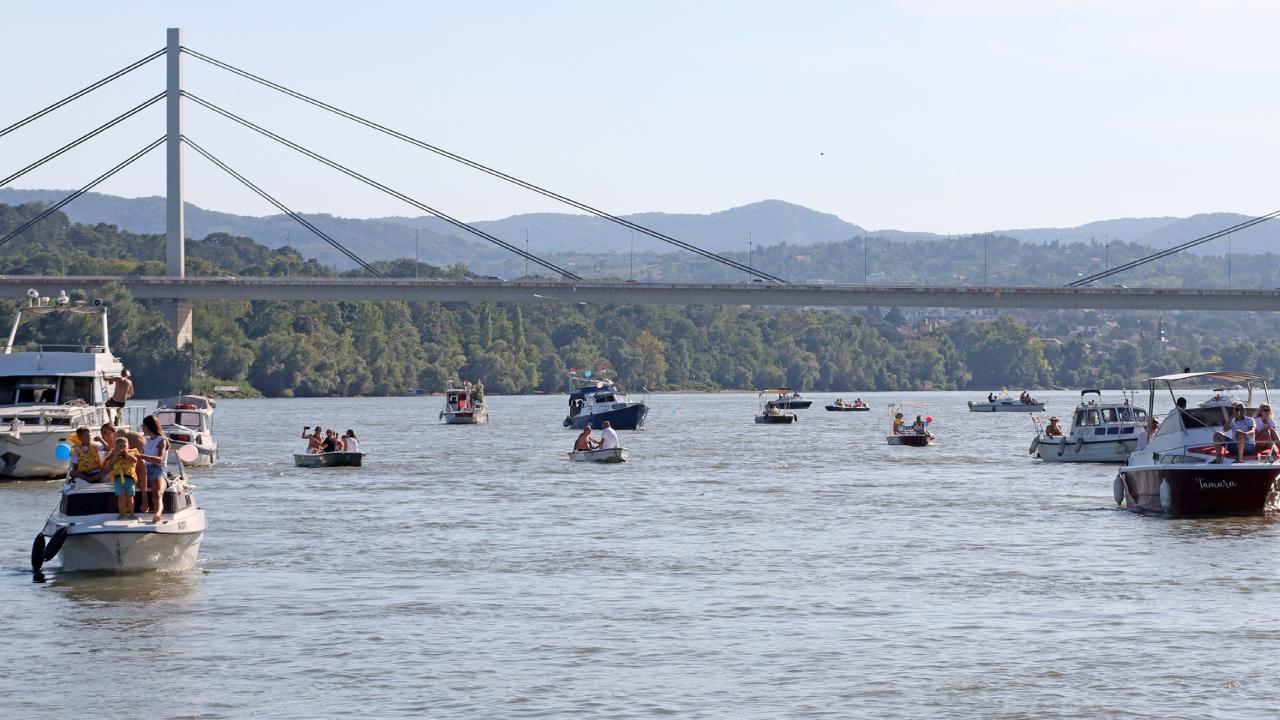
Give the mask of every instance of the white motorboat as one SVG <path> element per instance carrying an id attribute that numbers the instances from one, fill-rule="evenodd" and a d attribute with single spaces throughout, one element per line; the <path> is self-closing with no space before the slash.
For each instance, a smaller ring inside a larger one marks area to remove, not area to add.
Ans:
<path id="1" fill-rule="evenodd" d="M 1014 398 L 1009 395 L 1007 390 L 1002 389 L 1001 394 L 997 396 L 993 394 L 989 395 L 986 402 L 967 401 L 970 412 L 1043 412 L 1045 408 L 1044 402 L 1036 400 L 1028 395 L 1024 398 Z"/>
<path id="2" fill-rule="evenodd" d="M 798 418 L 795 413 L 783 412 L 781 400 L 794 395 L 794 391 L 787 388 L 773 389 L 759 392 L 759 411 L 753 420 L 758 424 L 790 424 L 796 422 Z"/>
<path id="3" fill-rule="evenodd" d="M 473 384 L 468 381 L 460 388 L 450 388 L 445 391 L 445 408 L 440 413 L 440 418 L 447 424 L 486 424 L 488 419 L 482 384 Z"/>
<path id="4" fill-rule="evenodd" d="M 1255 417 L 1254 386 L 1260 386 L 1264 400 L 1270 402 L 1265 376 L 1242 372 L 1218 371 L 1214 372 L 1184 372 L 1149 379 L 1148 413 L 1153 413 L 1158 383 L 1167 388 L 1175 405 L 1143 449 L 1133 452 L 1113 483 L 1114 501 L 1131 509 L 1176 516 L 1205 514 L 1234 515 L 1260 514 L 1280 510 L 1280 464 L 1276 463 L 1275 448 L 1255 446 L 1255 442 L 1247 442 L 1244 448 L 1233 448 L 1234 441 L 1223 441 L 1218 434 L 1231 416 L 1234 405 L 1239 404 L 1247 418 Z M 1194 408 L 1180 409 L 1173 392 L 1174 383 L 1207 379 L 1247 385 L 1247 397 L 1238 400 L 1225 390 Z M 1244 462 L 1239 462 L 1239 450 L 1245 450 Z"/>
<path id="5" fill-rule="evenodd" d="M 1148 413 L 1142 408 L 1134 407 L 1127 395 L 1122 403 L 1104 403 L 1099 389 L 1081 391 L 1081 400 L 1075 411 L 1070 429 L 1065 435 L 1054 437 L 1046 436 L 1037 419 L 1033 418 L 1036 428 L 1036 435 L 1029 449 L 1029 453 L 1047 462 L 1076 462 L 1123 463 L 1136 448 L 1139 435 L 1143 432 Z"/>
<path id="6" fill-rule="evenodd" d="M 577 462 L 618 463 L 626 462 L 629 458 L 629 449 L 622 447 L 615 448 L 574 451 L 568 453 L 570 460 Z"/>
<path id="7" fill-rule="evenodd" d="M 64 292 L 53 303 L 30 290 L 28 306 L 19 308 L 0 359 L 0 477 L 19 479 L 56 479 L 67 475 L 68 462 L 58 457 L 57 448 L 80 424 L 94 429 L 111 420 L 112 414 L 105 404 L 111 393 L 105 377 L 120 376 L 123 366 L 109 348 L 107 308 L 97 303 L 71 302 Z M 57 316 L 60 322 L 72 327 L 84 318 L 100 322 L 101 341 L 97 344 L 79 345 L 19 344 L 36 334 L 23 324 Z"/>
<path id="8" fill-rule="evenodd" d="M 610 380 L 600 377 L 593 378 L 593 371 L 584 371 L 580 380 L 576 369 L 569 373 L 569 414 L 563 420 L 562 426 L 581 429 L 589 425 L 597 429 L 601 428 L 604 421 L 609 421 L 614 430 L 637 430 L 642 428 L 648 411 L 647 402 L 631 402 L 630 396 Z"/>
<path id="9" fill-rule="evenodd" d="M 59 505 L 48 518 L 32 546 L 32 566 L 37 572 L 44 562 L 60 555 L 62 571 L 124 571 L 139 570 L 180 571 L 194 567 L 207 524 L 205 510 L 197 505 L 177 453 L 171 453 L 167 467 L 167 486 L 163 496 L 163 511 L 160 522 L 153 523 L 151 513 L 139 513 L 123 519 L 117 513 L 116 497 L 111 482 L 91 483 L 67 480 L 61 488 Z M 141 507 L 141 492 L 135 500 L 135 509 Z"/>
<path id="10" fill-rule="evenodd" d="M 196 460 L 185 464 L 189 466 L 211 466 L 217 461 L 218 447 L 212 433 L 212 418 L 216 405 L 216 401 L 208 397 L 196 395 L 180 395 L 158 401 L 155 414 L 160 425 L 175 450 L 184 445 L 191 445 L 197 450 Z"/>

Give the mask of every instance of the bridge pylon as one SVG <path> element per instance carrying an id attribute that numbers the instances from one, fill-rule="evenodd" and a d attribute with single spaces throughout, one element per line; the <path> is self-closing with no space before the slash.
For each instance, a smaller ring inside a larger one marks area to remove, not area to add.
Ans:
<path id="1" fill-rule="evenodd" d="M 167 276 L 177 278 L 185 277 L 185 228 L 182 141 L 182 56 L 180 28 L 168 28 L 166 50 L 167 75 L 166 92 L 166 114 L 167 118 L 166 151 L 167 188 L 166 195 L 166 226 L 167 230 L 166 261 Z M 166 309 L 166 314 L 177 348 L 184 348 L 192 342 L 192 302 L 188 300 L 173 300 Z"/>

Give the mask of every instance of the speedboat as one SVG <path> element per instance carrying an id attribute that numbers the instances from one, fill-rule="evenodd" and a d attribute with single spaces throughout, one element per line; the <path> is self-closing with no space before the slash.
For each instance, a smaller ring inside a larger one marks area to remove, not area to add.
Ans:
<path id="1" fill-rule="evenodd" d="M 336 467 L 362 467 L 363 452 L 356 452 L 334 451 L 335 452 L 311 453 L 298 453 L 293 456 L 296 467 L 309 468 Z"/>
<path id="2" fill-rule="evenodd" d="M 569 390 L 569 414 L 563 419 L 563 426 L 580 430 L 588 425 L 599 430 L 605 420 L 616 430 L 636 430 L 642 428 L 648 409 L 646 402 L 632 402 L 628 394 L 620 389 L 613 381 L 606 379 L 592 380 L 592 371 L 585 371 L 580 380 L 577 371 L 571 371 Z"/>
<path id="3" fill-rule="evenodd" d="M 1046 436 L 1037 419 L 1032 419 L 1036 426 L 1036 437 L 1032 440 L 1029 453 L 1047 462 L 1078 462 L 1123 463 L 1136 448 L 1139 434 L 1143 432 L 1147 417 L 1146 409 L 1134 407 L 1128 397 L 1121 403 L 1103 403 L 1100 390 L 1090 389 L 1081 392 L 1081 400 L 1075 411 L 1069 433 L 1054 438 Z"/>
<path id="4" fill-rule="evenodd" d="M 179 395 L 159 400 L 154 413 L 163 431 L 169 439 L 175 450 L 185 445 L 192 445 L 197 451 L 196 459 L 185 465 L 192 466 L 211 466 L 217 461 L 218 447 L 213 437 L 211 424 L 216 402 L 212 398 L 196 395 Z"/>
<path id="5" fill-rule="evenodd" d="M 64 292 L 52 302 L 30 289 L 28 306 L 19 308 L 0 359 L 0 477 L 18 479 L 57 479 L 67 475 L 68 461 L 58 457 L 57 447 L 81 424 L 96 429 L 111 420 L 111 412 L 105 404 L 111 393 L 105 378 L 119 376 L 124 368 L 109 348 L 107 308 L 100 303 L 72 302 Z M 20 336 L 27 335 L 22 323 L 56 316 L 67 327 L 98 324 L 101 334 L 98 344 L 79 345 L 19 344 Z"/>
<path id="6" fill-rule="evenodd" d="M 755 416 L 755 422 L 759 424 L 789 424 L 794 422 L 799 418 L 793 413 L 782 412 L 782 407 L 779 403 L 779 399 L 794 391 L 786 388 L 774 390 L 767 390 L 759 393 L 760 412 Z"/>
<path id="7" fill-rule="evenodd" d="M 1239 402 L 1251 418 L 1257 413 L 1254 403 L 1255 386 L 1261 390 L 1262 398 L 1270 402 L 1265 376 L 1235 371 L 1185 372 L 1147 379 L 1149 393 L 1148 414 L 1153 413 L 1157 389 L 1167 389 L 1175 406 L 1165 417 L 1159 428 L 1143 449 L 1133 452 L 1112 483 L 1115 502 L 1131 509 L 1175 516 L 1205 514 L 1239 515 L 1263 513 L 1276 510 L 1280 501 L 1280 464 L 1275 464 L 1273 452 L 1246 454 L 1244 462 L 1237 462 L 1237 453 L 1228 449 L 1232 443 L 1215 439 L 1215 435 L 1227 422 L 1232 406 Z M 1234 385 L 1244 384 L 1245 398 L 1238 398 L 1225 391 L 1193 408 L 1177 408 L 1173 387 L 1177 382 L 1217 380 Z M 1227 459 L 1220 456 L 1225 450 L 1229 453 Z"/>
<path id="8" fill-rule="evenodd" d="M 1000 396 L 989 395 L 987 401 L 981 402 L 968 401 L 969 412 L 1043 412 L 1045 407 L 1044 402 L 1030 398 L 1030 402 L 1025 402 L 1021 399 L 1010 397 L 1007 390 L 1003 390 Z"/>
<path id="9" fill-rule="evenodd" d="M 614 448 L 573 451 L 568 453 L 570 460 L 577 462 L 618 463 L 626 462 L 629 458 L 629 449 L 622 447 L 614 447 Z"/>
<path id="10" fill-rule="evenodd" d="M 450 388 L 445 391 L 445 408 L 440 413 L 440 418 L 447 424 L 485 424 L 488 419 L 482 385 L 464 382 L 462 388 Z"/>
<path id="11" fill-rule="evenodd" d="M 807 409 L 812 405 L 812 400 L 803 399 L 798 392 L 789 388 L 782 388 L 778 391 L 782 394 L 773 402 L 781 409 L 788 409 L 792 410 Z"/>
<path id="12" fill-rule="evenodd" d="M 167 466 L 167 485 L 163 497 L 163 512 L 159 523 L 152 522 L 151 513 L 139 513 L 122 519 L 118 514 L 112 482 L 88 483 L 81 480 L 68 480 L 61 486 L 59 503 L 34 541 L 31 555 L 33 571 L 39 571 L 43 563 L 60 555 L 62 571 L 120 571 L 141 570 L 182 571 L 194 567 L 207 525 L 206 513 L 194 500 L 193 491 L 177 453 L 171 453 Z M 135 499 L 135 509 L 141 506 L 141 492 Z"/>
<path id="13" fill-rule="evenodd" d="M 927 407 L 926 403 L 912 403 L 897 403 L 889 405 L 889 410 L 892 420 L 892 433 L 886 437 L 888 445 L 897 446 L 926 447 L 934 441 L 935 437 L 926 427 L 933 421 L 931 417 L 925 421 L 925 427 L 919 429 L 912 424 L 906 423 L 903 410 L 917 411 L 922 415 Z M 897 422 L 899 418 L 903 419 L 901 423 Z"/>

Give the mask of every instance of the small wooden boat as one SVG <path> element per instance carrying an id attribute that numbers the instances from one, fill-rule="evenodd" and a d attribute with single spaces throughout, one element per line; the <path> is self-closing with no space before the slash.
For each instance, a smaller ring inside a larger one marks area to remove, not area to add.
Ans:
<path id="1" fill-rule="evenodd" d="M 927 432 L 920 434 L 911 432 L 895 435 L 887 436 L 888 445 L 920 447 L 926 447 L 932 443 L 933 436 Z"/>
<path id="2" fill-rule="evenodd" d="M 329 467 L 361 467 L 362 463 L 363 453 L 359 452 L 339 452 L 293 454 L 296 467 L 310 468 Z"/>
<path id="3" fill-rule="evenodd" d="M 621 447 L 587 450 L 581 451 L 572 451 L 568 453 L 569 459 L 576 462 L 619 463 L 626 462 L 629 458 L 629 449 Z"/>
<path id="4" fill-rule="evenodd" d="M 830 404 L 825 406 L 826 411 L 839 412 L 846 412 L 869 411 L 871 408 L 867 405 L 858 406 L 845 404 L 844 405 Z"/>

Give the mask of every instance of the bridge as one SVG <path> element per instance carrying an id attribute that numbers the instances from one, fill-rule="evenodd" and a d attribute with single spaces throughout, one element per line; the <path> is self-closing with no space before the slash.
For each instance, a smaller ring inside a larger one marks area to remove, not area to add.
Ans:
<path id="1" fill-rule="evenodd" d="M 985 287 L 828 284 L 794 284 L 755 267 L 709 251 L 449 151 L 274 82 L 183 45 L 181 29 L 170 28 L 165 46 L 88 86 L 0 130 L 0 138 L 163 56 L 166 64 L 165 89 L 10 176 L 0 177 L 2 187 L 163 100 L 167 109 L 165 133 L 89 183 L 0 238 L 0 247 L 163 144 L 166 154 L 166 277 L 0 277 L 0 292 L 20 292 L 32 287 L 47 295 L 76 288 L 92 292 L 112 283 L 127 287 L 137 298 L 163 300 L 179 348 L 191 341 L 192 302 L 204 300 L 402 300 L 460 302 L 671 304 L 719 304 L 765 306 L 880 306 L 1021 309 L 1237 310 L 1280 311 L 1280 293 L 1266 290 L 1132 288 L 1091 286 L 1114 274 L 1279 216 L 1278 211 L 1078 280 L 1067 287 Z M 741 283 L 612 282 L 587 279 L 331 159 L 185 89 L 181 81 L 183 57 L 192 58 L 389 137 L 642 234 L 745 274 L 753 281 Z M 332 169 L 516 255 L 561 278 L 556 280 L 439 280 L 389 279 L 359 256 L 183 133 L 184 100 L 263 136 Z M 185 276 L 185 226 L 183 192 L 183 149 L 187 146 L 363 268 L 369 277 L 319 278 L 214 278 Z"/>
<path id="2" fill-rule="evenodd" d="M 829 307 L 931 307 L 1019 309 L 1197 310 L 1202 311 L 1280 311 L 1280 291 L 1246 289 L 1214 289 L 932 286 L 827 284 L 619 282 L 613 281 L 388 279 L 384 278 L 265 278 L 105 276 L 0 276 L 0 296 L 17 296 L 30 287 L 51 298 L 60 291 L 80 289 L 92 294 L 113 283 L 127 288 L 135 298 L 172 301 L 243 300 L 293 301 L 308 300 L 621 304 L 694 304 Z"/>

